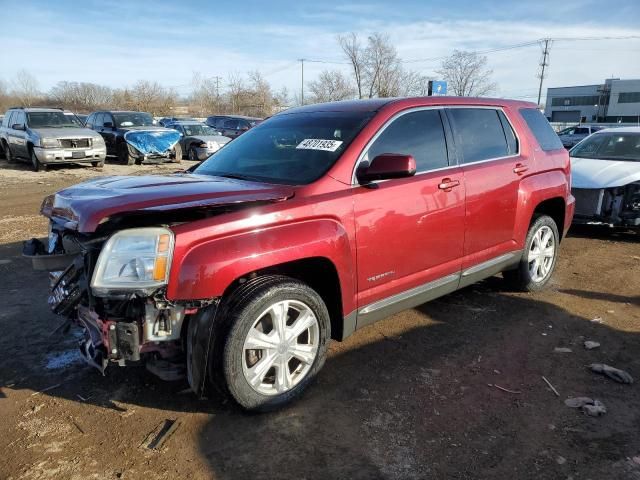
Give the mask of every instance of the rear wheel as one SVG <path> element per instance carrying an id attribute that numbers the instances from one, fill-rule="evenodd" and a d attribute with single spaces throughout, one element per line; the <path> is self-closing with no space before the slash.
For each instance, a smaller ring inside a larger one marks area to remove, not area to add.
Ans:
<path id="1" fill-rule="evenodd" d="M 222 389 L 228 391 L 238 404 L 248 410 L 265 411 L 275 409 L 297 398 L 313 380 L 325 362 L 327 348 L 330 337 L 330 321 L 328 311 L 321 297 L 307 285 L 291 278 L 280 276 L 272 276 L 250 282 L 237 290 L 225 304 L 221 313 L 224 322 L 228 322 L 228 332 L 223 338 L 222 356 L 217 363 L 221 371 L 212 373 L 210 377 L 216 382 L 223 382 Z"/>
<path id="2" fill-rule="evenodd" d="M 559 236 L 557 225 L 551 217 L 544 215 L 536 218 L 530 227 L 525 242 L 525 247 L 522 259 L 516 269 L 503 272 L 503 277 L 512 287 L 526 291 L 538 291 L 543 289 L 549 281 L 555 269 L 558 252 Z"/>
<path id="3" fill-rule="evenodd" d="M 30 155 L 32 167 L 33 171 L 37 172 L 40 171 L 45 171 L 47 170 L 47 166 L 39 161 L 35 153 L 35 152 L 31 147 L 30 151 Z"/>

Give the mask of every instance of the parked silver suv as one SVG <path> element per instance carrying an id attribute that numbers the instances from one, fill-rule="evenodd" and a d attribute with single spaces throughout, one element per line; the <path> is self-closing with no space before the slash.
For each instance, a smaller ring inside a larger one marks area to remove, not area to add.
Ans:
<path id="1" fill-rule="evenodd" d="M 106 155 L 106 149 L 104 141 L 98 133 L 88 128 L 79 127 L 77 123 L 73 122 L 63 110 L 52 108 L 12 108 L 6 112 L 0 128 L 0 146 L 9 163 L 20 158 L 31 162 L 35 172 L 46 168 L 48 164 L 77 162 L 90 163 L 95 167 L 103 167 Z"/>

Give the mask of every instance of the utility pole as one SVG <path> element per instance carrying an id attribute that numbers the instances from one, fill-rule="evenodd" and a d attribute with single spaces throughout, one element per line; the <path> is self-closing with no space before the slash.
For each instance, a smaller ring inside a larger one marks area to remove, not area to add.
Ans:
<path id="1" fill-rule="evenodd" d="M 301 62 L 301 104 L 304 105 L 304 62 L 305 60 L 306 59 L 302 58 L 298 60 Z"/>
<path id="2" fill-rule="evenodd" d="M 540 64 L 541 70 L 539 77 L 540 78 L 538 96 L 537 104 L 540 105 L 542 87 L 545 74 L 545 70 L 549 63 L 549 47 L 552 40 L 548 38 L 543 39 L 543 43 L 544 41 L 543 54 L 542 59 Z"/>

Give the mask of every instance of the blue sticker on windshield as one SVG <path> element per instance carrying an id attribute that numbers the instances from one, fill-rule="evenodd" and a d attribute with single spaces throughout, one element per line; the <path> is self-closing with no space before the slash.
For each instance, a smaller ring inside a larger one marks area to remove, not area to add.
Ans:
<path id="1" fill-rule="evenodd" d="M 164 154 L 170 151 L 178 142 L 181 136 L 179 132 L 174 130 L 137 130 L 124 133 L 124 137 L 127 142 L 141 153 L 145 155 L 154 154 Z"/>

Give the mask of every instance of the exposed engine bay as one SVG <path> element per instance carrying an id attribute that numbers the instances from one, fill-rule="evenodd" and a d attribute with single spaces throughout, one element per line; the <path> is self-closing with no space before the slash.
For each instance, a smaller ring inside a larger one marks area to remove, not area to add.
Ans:
<path id="1" fill-rule="evenodd" d="M 635 227 L 640 226 L 640 183 L 633 183 L 619 187 L 596 189 L 590 189 L 576 188 L 572 189 L 572 193 L 576 198 L 576 210 L 574 219 L 575 223 L 601 224 L 610 226 Z"/>
<path id="2" fill-rule="evenodd" d="M 128 226 L 132 221 L 137 226 L 158 222 L 163 215 L 155 214 L 145 218 L 124 216 L 101 225 L 97 232 L 92 234 L 83 234 L 67 228 L 62 223 L 51 220 L 47 245 L 35 238 L 25 243 L 23 254 L 31 258 L 34 269 L 48 271 L 51 290 L 48 301 L 52 311 L 82 328 L 84 335 L 79 344 L 80 351 L 85 361 L 103 373 L 109 364 L 124 366 L 129 364 L 144 363 L 150 371 L 165 380 L 175 380 L 184 376 L 184 354 L 183 335 L 187 317 L 216 300 L 207 300 L 184 302 L 170 302 L 165 295 L 165 288 L 142 288 L 131 291 L 102 289 L 93 284 L 99 257 L 109 238 L 114 237 L 114 229 Z M 188 220 L 210 216 L 212 212 L 192 210 L 181 215 L 174 212 L 173 218 Z"/>

